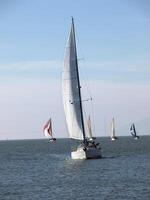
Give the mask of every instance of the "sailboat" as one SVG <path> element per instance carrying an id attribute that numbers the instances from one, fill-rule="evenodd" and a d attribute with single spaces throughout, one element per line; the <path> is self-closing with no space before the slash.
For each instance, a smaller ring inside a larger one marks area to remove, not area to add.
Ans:
<path id="1" fill-rule="evenodd" d="M 81 141 L 81 143 L 77 148 L 76 150 L 71 152 L 71 158 L 74 159 L 90 159 L 101 158 L 101 148 L 95 142 L 95 141 L 90 142 L 88 139 L 87 132 L 85 128 L 85 127 L 82 104 L 81 91 L 79 72 L 76 45 L 75 33 L 74 22 L 73 17 L 72 19 L 71 28 L 67 42 L 64 59 L 64 62 L 62 76 L 62 91 L 64 108 L 69 137 L 76 140 Z"/>
<path id="2" fill-rule="evenodd" d="M 111 124 L 111 140 L 113 140 L 113 141 L 117 139 L 118 139 L 115 135 L 115 121 L 113 117 Z"/>
<path id="3" fill-rule="evenodd" d="M 89 115 L 87 123 L 87 129 L 88 127 L 87 133 L 87 137 L 89 141 L 92 141 L 96 139 L 96 137 L 94 137 L 93 138 L 92 133 L 91 120 L 90 115 Z"/>
<path id="4" fill-rule="evenodd" d="M 139 139 L 139 135 L 138 137 L 137 135 L 134 123 L 133 123 L 130 128 L 130 132 L 134 139 Z"/>
<path id="5" fill-rule="evenodd" d="M 56 141 L 56 138 L 53 137 L 52 130 L 52 122 L 51 118 L 50 118 L 45 125 L 43 129 L 43 132 L 46 138 L 48 138 L 50 142 Z"/>

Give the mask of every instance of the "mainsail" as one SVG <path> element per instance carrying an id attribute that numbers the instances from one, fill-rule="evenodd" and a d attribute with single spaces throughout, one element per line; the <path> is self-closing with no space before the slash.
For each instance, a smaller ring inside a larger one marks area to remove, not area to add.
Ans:
<path id="1" fill-rule="evenodd" d="M 89 116 L 87 124 L 87 128 L 86 135 L 88 139 L 92 139 L 92 132 L 91 121 L 90 116 Z"/>
<path id="2" fill-rule="evenodd" d="M 135 137 L 136 136 L 136 132 L 134 122 L 131 126 L 130 131 L 131 135 Z"/>
<path id="3" fill-rule="evenodd" d="M 67 43 L 65 52 L 63 69 L 62 76 L 62 86 L 63 100 L 65 113 L 68 130 L 70 138 L 81 140 L 85 139 L 84 123 L 83 118 L 82 105 L 80 89 L 80 85 L 78 68 L 78 64 L 76 47 L 75 34 L 73 18 L 72 19 L 71 29 Z"/>
<path id="4" fill-rule="evenodd" d="M 135 138 L 138 139 L 140 137 L 138 136 L 137 135 L 134 123 L 131 125 L 130 131 L 131 135 Z"/>
<path id="5" fill-rule="evenodd" d="M 115 122 L 113 117 L 111 125 L 111 138 L 115 138 Z"/>

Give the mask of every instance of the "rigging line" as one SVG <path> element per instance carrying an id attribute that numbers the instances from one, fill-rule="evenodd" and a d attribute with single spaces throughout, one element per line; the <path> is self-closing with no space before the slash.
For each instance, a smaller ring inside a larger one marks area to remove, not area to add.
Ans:
<path id="1" fill-rule="evenodd" d="M 85 121 L 87 121 L 87 114 L 83 106 L 84 118 L 85 116 Z"/>
<path id="2" fill-rule="evenodd" d="M 92 122 L 93 126 L 93 132 L 95 132 L 96 127 L 95 129 L 95 124 L 94 109 L 94 104 L 92 96 L 92 93 L 88 83 L 89 83 L 87 76 L 86 77 L 82 70 L 80 70 L 81 74 L 84 79 L 85 84 L 84 84 L 86 88 L 86 89 L 91 101 L 91 104 L 90 108 L 91 106 L 91 111 L 92 115 L 91 115 L 93 123 Z"/>
<path id="3" fill-rule="evenodd" d="M 84 57 L 85 58 L 83 51 L 81 47 L 79 37 L 78 39 L 78 35 L 76 32 L 76 40 L 78 44 L 77 46 L 80 52 L 81 52 L 81 56 L 78 60 L 78 61 L 82 60 L 80 61 L 84 61 L 84 64 L 83 66 L 86 70 L 87 63 L 86 65 L 85 61 Z M 87 77 L 88 77 L 85 71 L 85 73 L 82 73 L 82 65 L 80 68 L 79 66 L 81 74 L 85 82 L 85 86 L 88 92 L 90 97 L 92 97 L 91 90 L 88 84 L 86 83 L 90 81 L 89 80 Z M 80 59 L 81 58 L 83 59 Z"/>
<path id="4" fill-rule="evenodd" d="M 91 106 L 92 108 L 92 114 L 93 124 L 93 128 L 94 134 L 96 130 L 95 125 L 94 110 L 94 106 L 93 101 Z"/>
<path id="5" fill-rule="evenodd" d="M 89 79 L 86 73 L 86 71 L 85 69 L 83 74 L 82 67 L 80 67 L 78 66 L 81 73 L 81 77 L 82 76 L 85 83 L 85 86 L 88 94 L 91 99 L 92 100 L 93 98 L 92 97 L 91 86 L 89 86 Z M 84 66 L 83 66 L 86 70 L 86 67 L 87 65 L 85 61 L 83 52 L 80 44 L 80 39 L 79 41 L 78 36 L 76 32 L 76 37 L 78 45 L 78 49 L 79 49 L 81 53 L 81 57 L 83 58 L 82 61 L 84 61 Z M 94 111 L 94 106 L 93 101 L 91 101 L 92 116 L 93 126 L 93 130 L 95 133 L 95 126 Z"/>
<path id="6" fill-rule="evenodd" d="M 84 117 L 84 121 L 86 132 L 86 138 L 87 136 L 87 128 L 88 130 L 87 126 L 87 122 L 88 120 L 86 111 L 83 106 Z"/>
<path id="7" fill-rule="evenodd" d="M 85 63 L 85 59 L 84 62 L 81 66 L 80 64 L 80 69 L 81 75 L 83 78 L 85 87 L 87 91 L 89 96 L 92 97 L 91 87 L 89 83 L 90 83 L 88 76 L 85 69 L 87 68 Z M 84 70 L 84 74 L 83 72 Z"/>

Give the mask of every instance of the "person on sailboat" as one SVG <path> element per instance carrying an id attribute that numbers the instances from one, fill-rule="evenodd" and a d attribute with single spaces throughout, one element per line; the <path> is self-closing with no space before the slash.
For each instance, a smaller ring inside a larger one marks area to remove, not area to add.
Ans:
<path id="1" fill-rule="evenodd" d="M 97 148 L 96 147 L 96 145 L 94 141 L 89 141 L 89 146 Z"/>

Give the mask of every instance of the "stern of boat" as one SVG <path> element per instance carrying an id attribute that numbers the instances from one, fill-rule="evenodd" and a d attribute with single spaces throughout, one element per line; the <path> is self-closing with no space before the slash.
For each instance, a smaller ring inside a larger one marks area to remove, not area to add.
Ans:
<path id="1" fill-rule="evenodd" d="M 75 151 L 71 152 L 71 158 L 74 159 L 97 159 L 102 158 L 101 151 L 101 149 L 100 148 L 90 147 L 91 148 L 87 147 L 86 149 L 82 148 L 78 149 Z"/>

